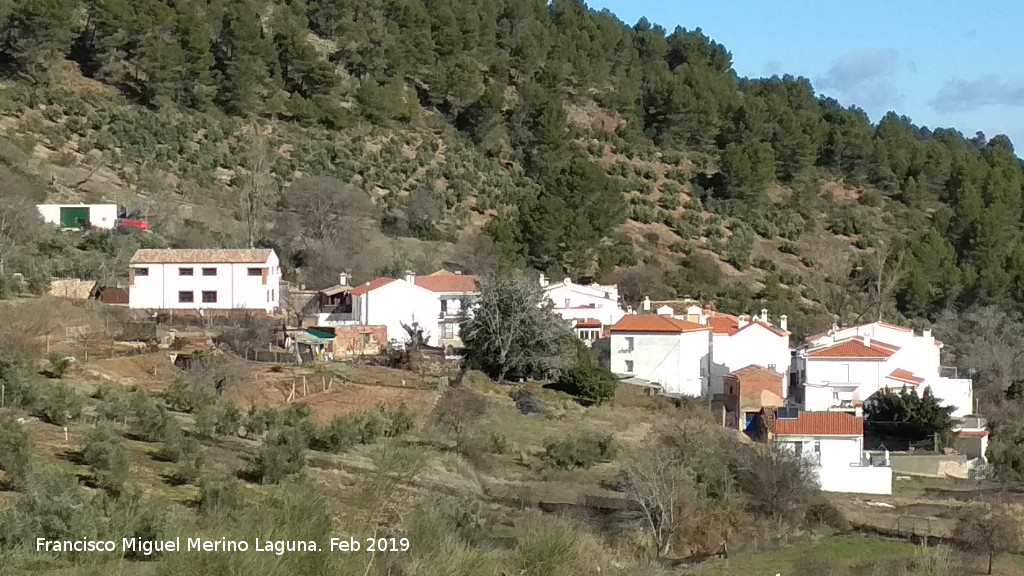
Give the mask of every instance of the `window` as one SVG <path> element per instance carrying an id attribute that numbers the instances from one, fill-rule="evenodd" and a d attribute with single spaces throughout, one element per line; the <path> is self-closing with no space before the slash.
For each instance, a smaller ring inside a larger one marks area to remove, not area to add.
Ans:
<path id="1" fill-rule="evenodd" d="M 625 363 L 626 369 L 626 373 L 631 374 L 633 373 L 634 364 L 632 360 L 626 360 Z"/>
<path id="2" fill-rule="evenodd" d="M 187 268 L 183 267 L 179 269 L 179 276 L 193 276 L 193 273 L 194 269 L 190 267 Z"/>
<path id="3" fill-rule="evenodd" d="M 250 276 L 261 276 L 263 272 L 263 269 L 258 267 L 254 268 L 255 267 L 251 267 L 247 269 L 247 275 Z"/>
<path id="4" fill-rule="evenodd" d="M 202 276 L 216 276 L 217 274 L 217 269 L 215 268 L 202 268 Z"/>
<path id="5" fill-rule="evenodd" d="M 625 339 L 626 343 L 626 347 L 625 351 L 630 352 L 634 350 L 634 337 L 626 337 Z"/>
<path id="6" fill-rule="evenodd" d="M 803 443 L 801 442 L 797 442 L 793 444 L 794 448 L 794 453 L 797 457 L 802 456 L 803 448 Z"/>
<path id="7" fill-rule="evenodd" d="M 190 303 L 194 302 L 194 293 L 191 291 L 178 291 L 178 299 L 179 303 Z"/>
<path id="8" fill-rule="evenodd" d="M 443 326 L 443 338 L 448 339 L 454 339 L 454 324 L 450 323 L 444 323 Z"/>
<path id="9" fill-rule="evenodd" d="M 362 344 L 364 347 L 369 346 L 371 334 L 369 333 L 363 333 L 362 335 L 361 333 L 362 339 Z"/>
<path id="10" fill-rule="evenodd" d="M 148 276 L 149 271 L 149 267 L 139 267 L 134 269 L 134 274 L 137 276 Z"/>
<path id="11" fill-rule="evenodd" d="M 202 302 L 207 303 L 217 303 L 217 291 L 202 291 Z"/>

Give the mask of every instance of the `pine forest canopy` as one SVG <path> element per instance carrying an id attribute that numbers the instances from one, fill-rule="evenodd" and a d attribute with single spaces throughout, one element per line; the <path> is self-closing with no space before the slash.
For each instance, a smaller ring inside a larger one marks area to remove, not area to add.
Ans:
<path id="1" fill-rule="evenodd" d="M 732 68 L 730 52 L 698 29 L 669 31 L 643 19 L 631 27 L 576 0 L 1 0 L 0 6 L 2 64 L 8 80 L 59 99 L 58 62 L 71 59 L 86 76 L 114 88 L 141 111 L 174 109 L 204 119 L 248 117 L 341 135 L 364 122 L 397 131 L 413 127 L 458 135 L 473 151 L 480 176 L 470 192 L 460 192 L 448 176 L 389 197 L 382 223 L 395 233 L 430 239 L 444 237 L 439 216 L 467 205 L 487 217 L 484 229 L 508 263 L 581 277 L 605 278 L 630 272 L 648 279 L 643 290 L 723 299 L 742 309 L 816 307 L 839 319 L 853 320 L 870 310 L 897 312 L 909 319 L 928 319 L 952 305 L 991 304 L 1018 310 L 1024 300 L 1024 170 L 1006 136 L 967 138 L 951 128 L 930 130 L 892 112 L 873 125 L 862 111 L 816 95 L 810 81 L 797 77 L 739 78 Z M 849 241 L 849 258 L 830 268 L 808 241 L 821 233 Z M 710 251 L 740 271 L 758 269 L 756 287 L 742 290 L 723 280 Z M 799 256 L 801 273 L 775 264 L 786 254 Z M 769 258 L 758 250 L 767 246 L 779 251 Z M 499 162 L 512 170 L 485 172 Z M 339 164 L 339 157 L 328 155 L 322 165 Z M 297 170 L 276 174 L 287 181 Z"/>

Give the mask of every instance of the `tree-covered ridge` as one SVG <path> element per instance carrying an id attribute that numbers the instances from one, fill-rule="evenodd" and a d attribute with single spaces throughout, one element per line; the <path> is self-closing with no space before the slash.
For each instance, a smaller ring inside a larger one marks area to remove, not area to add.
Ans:
<path id="1" fill-rule="evenodd" d="M 738 309 L 767 302 L 774 308 L 806 307 L 813 300 L 842 322 L 885 312 L 926 319 L 952 304 L 992 303 L 1015 309 L 1024 298 L 1024 245 L 1020 229 L 1024 175 L 1008 139 L 918 127 L 893 112 L 873 125 L 862 111 L 816 94 L 806 78 L 741 79 L 731 68 L 731 53 L 698 30 L 666 30 L 643 19 L 632 27 L 577 0 L 294 0 L 287 1 L 225 0 L 28 0 L 0 3 L 0 47 L 7 76 L 48 91 L 58 59 L 72 59 L 86 75 L 115 88 L 137 106 L 129 116 L 181 119 L 179 143 L 167 142 L 168 125 L 129 130 L 131 139 L 153 134 L 172 163 L 178 156 L 197 155 L 195 177 L 204 180 L 231 158 L 206 153 L 220 130 L 229 149 L 243 116 L 292 123 L 274 135 L 293 149 L 274 158 L 275 173 L 283 183 L 303 174 L 323 174 L 387 191 L 383 221 L 394 234 L 443 239 L 481 214 L 502 258 L 554 273 L 605 278 L 617 272 L 622 285 L 642 279 L 648 291 L 726 299 Z M 392 154 L 396 162 L 372 174 L 360 136 L 368 123 L 412 136 Z M 741 271 L 756 269 L 757 288 L 738 290 L 722 278 L 708 250 Z M 441 135 L 446 146 L 472 146 L 456 179 L 430 138 Z M 825 255 L 813 242 L 822 235 L 847 240 L 846 255 Z M 120 112 L 94 126 L 100 134 L 120 122 Z M 394 170 L 412 155 L 404 178 Z"/>

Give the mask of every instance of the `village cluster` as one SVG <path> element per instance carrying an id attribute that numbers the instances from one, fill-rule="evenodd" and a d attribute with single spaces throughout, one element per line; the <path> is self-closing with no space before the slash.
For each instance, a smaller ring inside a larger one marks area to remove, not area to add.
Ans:
<path id="1" fill-rule="evenodd" d="M 637 309 L 622 304 L 616 285 L 577 284 L 568 278 L 555 283 L 540 275 L 540 288 L 551 306 L 589 347 L 601 342 L 612 372 L 625 383 L 670 396 L 707 398 L 724 425 L 813 459 L 824 491 L 891 494 L 893 480 L 887 450 L 865 450 L 863 404 L 878 392 L 909 390 L 922 395 L 927 388 L 957 419 L 955 448 L 971 458 L 984 459 L 989 435 L 984 420 L 975 416 L 972 382 L 942 365 L 942 344 L 927 329 L 922 332 L 880 321 L 832 330 L 807 338 L 805 344 L 794 348 L 786 315 L 727 313 L 695 301 L 652 301 L 646 297 Z M 442 269 L 426 276 L 407 272 L 403 278 L 382 277 L 353 286 L 347 273 L 340 274 L 336 285 L 314 291 L 284 283 L 277 254 L 271 249 L 139 249 L 130 260 L 126 294 L 108 300 L 134 309 L 198 315 L 241 310 L 272 314 L 281 310 L 283 302 L 302 311 L 287 330 L 283 345 L 305 360 L 336 360 L 380 353 L 386 346 L 405 341 L 413 325 L 424 335 L 424 344 L 458 354 L 460 320 L 469 313 L 478 294 L 476 277 Z M 54 212 L 46 218 L 73 228 L 77 214 Z M 116 214 L 108 216 L 113 227 Z"/>

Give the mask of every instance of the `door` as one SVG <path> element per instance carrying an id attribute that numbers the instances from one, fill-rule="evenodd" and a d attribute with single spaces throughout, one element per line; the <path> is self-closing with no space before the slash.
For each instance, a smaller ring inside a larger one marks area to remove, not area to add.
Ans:
<path id="1" fill-rule="evenodd" d="M 83 227 L 83 224 L 88 224 L 90 220 L 90 211 L 88 207 L 60 207 L 60 223 L 61 227 L 66 229 Z"/>

